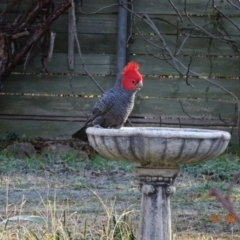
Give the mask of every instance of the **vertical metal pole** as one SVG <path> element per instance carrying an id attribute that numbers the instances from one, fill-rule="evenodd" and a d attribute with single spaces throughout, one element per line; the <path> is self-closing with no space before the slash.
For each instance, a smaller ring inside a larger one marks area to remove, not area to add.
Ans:
<path id="1" fill-rule="evenodd" d="M 127 25 L 128 14 L 127 10 L 121 6 L 127 7 L 128 1 L 129 0 L 119 0 L 120 5 L 118 7 L 118 11 L 117 36 L 117 69 L 116 80 L 116 84 L 120 84 L 121 82 L 121 74 L 123 69 L 126 64 L 126 51 L 127 33 L 127 29 L 128 23 Z"/>
<path id="2" fill-rule="evenodd" d="M 75 10 L 75 6 L 74 1 L 71 1 L 71 6 L 68 11 L 68 60 L 69 70 L 72 71 L 74 70 L 74 33 L 75 35 L 74 23 L 75 19 L 74 18 Z"/>

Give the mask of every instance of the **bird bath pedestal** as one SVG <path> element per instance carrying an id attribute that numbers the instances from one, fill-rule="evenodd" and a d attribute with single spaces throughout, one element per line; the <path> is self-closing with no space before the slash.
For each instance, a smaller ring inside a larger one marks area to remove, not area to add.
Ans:
<path id="1" fill-rule="evenodd" d="M 171 240 L 171 217 L 170 200 L 170 196 L 175 192 L 175 188 L 173 185 L 175 179 L 178 173 L 178 169 L 174 169 L 144 168 L 135 167 L 135 175 L 139 181 L 140 189 L 142 194 L 141 205 L 141 214 L 138 240 Z"/>
<path id="2" fill-rule="evenodd" d="M 135 163 L 135 175 L 138 180 L 140 189 L 142 194 L 141 207 L 141 213 L 139 229 L 138 240 L 172 240 L 171 223 L 170 195 L 175 192 L 174 182 L 178 174 L 180 164 L 190 164 L 199 163 L 216 157 L 225 150 L 231 138 L 229 132 L 211 130 L 195 129 L 145 127 L 133 128 L 135 127 L 116 129 L 107 129 L 92 127 L 87 129 L 88 141 L 94 149 L 102 155 L 108 158 L 117 159 L 126 159 Z"/>

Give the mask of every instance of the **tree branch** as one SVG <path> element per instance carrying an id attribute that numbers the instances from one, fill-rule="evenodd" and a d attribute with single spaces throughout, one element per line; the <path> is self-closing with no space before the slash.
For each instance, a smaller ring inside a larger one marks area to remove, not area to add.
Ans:
<path id="1" fill-rule="evenodd" d="M 23 58 L 31 48 L 31 46 L 35 43 L 41 38 L 45 31 L 49 29 L 49 27 L 62 13 L 66 11 L 70 5 L 70 4 L 69 0 L 63 0 L 61 6 L 56 9 L 46 20 L 35 32 L 33 36 L 28 40 L 24 46 L 13 58 L 12 62 L 8 64 L 7 68 L 4 74 L 4 77 L 7 77 L 11 72 L 14 67 L 15 67 L 21 62 Z M 45 0 L 47 1 L 49 0 Z"/>

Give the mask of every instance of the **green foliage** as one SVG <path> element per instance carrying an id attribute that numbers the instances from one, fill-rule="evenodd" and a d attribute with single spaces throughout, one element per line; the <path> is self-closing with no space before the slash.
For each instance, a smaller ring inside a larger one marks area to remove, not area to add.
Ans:
<path id="1" fill-rule="evenodd" d="M 0 136 L 0 144 L 2 147 L 6 147 L 6 146 L 15 142 L 30 142 L 35 141 L 35 139 L 31 137 L 30 137 L 25 134 L 21 136 L 18 136 L 15 132 L 7 131 L 5 134 L 1 135 Z"/>
<path id="2" fill-rule="evenodd" d="M 218 180 L 224 181 L 228 181 L 232 180 L 234 176 L 238 171 L 240 168 L 240 151 L 239 147 L 234 149 L 230 149 L 224 154 L 223 154 L 217 158 L 209 161 L 194 165 L 183 165 L 181 166 L 181 170 L 186 173 L 193 175 L 195 177 L 203 177 L 209 180 L 219 181 Z M 231 153 L 234 152 L 234 155 Z"/>
<path id="3" fill-rule="evenodd" d="M 61 156 L 61 159 L 67 164 L 71 164 L 76 162 L 79 161 L 79 158 L 77 154 L 75 153 L 70 153 L 72 152 L 68 153 L 65 155 Z"/>
<path id="4" fill-rule="evenodd" d="M 17 135 L 16 134 L 16 133 L 8 131 L 7 131 L 5 135 L 0 135 L 0 144 L 1 148 L 4 148 L 11 143 L 18 140 L 19 139 Z"/>
<path id="5" fill-rule="evenodd" d="M 89 182 L 86 178 L 82 177 L 80 177 L 75 180 L 74 188 L 75 190 L 79 190 L 83 188 L 91 188 L 93 187 L 91 183 L 89 183 Z"/>
<path id="6" fill-rule="evenodd" d="M 129 224 L 130 222 L 131 224 L 129 213 L 128 214 L 124 214 L 121 221 L 118 221 L 117 217 L 116 215 L 112 215 L 111 220 L 110 218 L 111 229 L 115 229 L 114 233 L 113 234 L 113 239 L 118 240 L 126 239 L 126 238 L 130 240 L 135 240 L 136 238 L 133 232 L 133 230 Z"/>
<path id="7" fill-rule="evenodd" d="M 240 158 L 240 147 L 238 145 L 234 145 L 230 147 L 226 150 L 226 154 L 232 154 L 230 155 L 235 156 L 239 158 Z"/>
<path id="8" fill-rule="evenodd" d="M 105 171 L 114 170 L 116 169 L 123 170 L 126 172 L 131 172 L 133 168 L 133 164 L 130 162 L 123 160 L 119 161 L 108 159 L 105 158 L 100 155 L 96 155 L 94 159 L 92 160 L 91 165 L 94 170 Z"/>
<path id="9" fill-rule="evenodd" d="M 118 161 L 106 159 L 99 155 L 95 155 L 95 156 L 92 160 L 84 159 L 86 160 L 80 159 L 75 153 L 69 153 L 60 157 L 55 155 L 49 154 L 38 154 L 29 158 L 19 159 L 14 156 L 14 152 L 10 153 L 6 153 L 5 151 L 0 151 L 0 172 L 17 171 L 33 171 L 46 169 L 51 169 L 57 173 L 58 171 L 65 172 L 78 171 L 81 169 L 91 170 L 103 172 L 104 171 L 121 170 L 127 172 L 131 172 L 133 167 L 132 163 L 125 161 Z M 80 181 L 81 182 L 76 183 L 76 188 L 78 189 L 89 185 L 84 182 Z"/>

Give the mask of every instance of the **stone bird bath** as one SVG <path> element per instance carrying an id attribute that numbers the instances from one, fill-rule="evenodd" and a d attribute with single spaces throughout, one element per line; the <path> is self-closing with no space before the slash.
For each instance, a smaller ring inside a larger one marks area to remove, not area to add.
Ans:
<path id="1" fill-rule="evenodd" d="M 171 222 L 170 195 L 175 192 L 174 181 L 178 174 L 180 164 L 190 164 L 199 163 L 216 157 L 225 150 L 231 137 L 229 133 L 224 131 L 197 129 L 167 128 L 153 127 L 141 127 L 137 128 L 133 127 L 117 129 L 106 129 L 94 127 L 87 128 L 88 139 L 91 146 L 102 155 L 108 158 L 129 160 L 135 163 L 135 175 L 139 183 L 142 194 L 141 207 L 141 213 L 138 240 L 172 240 Z"/>

